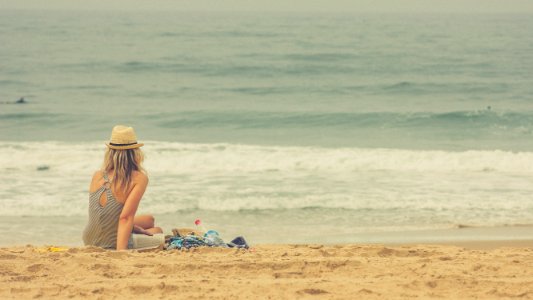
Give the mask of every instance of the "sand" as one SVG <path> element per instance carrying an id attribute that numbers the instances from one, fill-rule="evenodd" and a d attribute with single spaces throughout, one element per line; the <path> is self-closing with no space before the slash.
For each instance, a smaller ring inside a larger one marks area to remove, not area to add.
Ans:
<path id="1" fill-rule="evenodd" d="M 52 298 L 56 299 L 73 298 L 106 299 L 119 298 L 162 299 L 166 298 L 191 299 L 290 299 L 294 298 L 317 299 L 394 299 L 414 298 L 465 299 L 471 298 L 492 299 L 512 298 L 533 299 L 533 249 L 522 244 L 517 245 L 509 244 L 504 247 L 491 246 L 483 250 L 447 245 L 408 245 L 400 246 L 368 245 L 263 245 L 255 247 L 255 251 L 213 248 L 204 248 L 187 251 L 156 251 L 146 252 L 124 251 L 107 251 L 93 247 L 71 248 L 62 252 L 51 252 L 42 247 L 29 246 L 0 248 L 0 299 Z"/>

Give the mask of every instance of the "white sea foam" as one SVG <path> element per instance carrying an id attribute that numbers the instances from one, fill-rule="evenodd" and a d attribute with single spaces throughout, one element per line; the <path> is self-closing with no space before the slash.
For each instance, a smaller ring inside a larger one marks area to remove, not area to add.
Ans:
<path id="1" fill-rule="evenodd" d="M 286 171 L 348 172 L 371 170 L 416 171 L 490 171 L 513 172 L 529 172 L 533 166 L 533 152 L 523 152 L 517 153 L 502 151 L 470 151 L 458 152 L 436 151 L 418 151 L 391 149 L 324 148 L 302 147 L 275 147 L 219 144 L 209 145 L 169 143 L 155 143 L 150 151 L 156 156 L 149 164 L 159 171 L 170 172 L 219 172 L 238 171 L 251 172 Z"/>
<path id="2" fill-rule="evenodd" d="M 431 213 L 440 218 L 442 222 L 475 224 L 527 222 L 532 219 L 530 172 L 533 168 L 533 152 L 477 151 L 453 152 L 380 149 L 289 147 L 223 144 L 196 144 L 161 142 L 146 142 L 144 149 L 147 157 L 145 164 L 150 176 L 150 185 L 141 206 L 141 212 L 162 213 L 194 209 L 233 211 L 248 209 L 297 209 L 311 207 L 368 211 L 389 219 L 416 218 L 417 213 Z M 100 166 L 103 156 L 103 142 L 70 144 L 62 142 L 0 142 L 0 150 L 2 215 L 85 215 L 87 207 L 87 189 L 92 172 Z"/>
<path id="3" fill-rule="evenodd" d="M 206 172 L 273 172 L 277 171 L 292 172 L 314 171 L 319 172 L 350 172 L 386 170 L 395 171 L 419 171 L 442 172 L 456 171 L 505 172 L 530 172 L 533 168 L 533 152 L 485 151 L 463 151 L 459 152 L 443 151 L 420 151 L 393 149 L 325 148 L 309 147 L 285 147 L 227 144 L 202 144 L 155 142 L 146 142 L 145 152 L 147 156 L 146 165 L 151 172 L 170 174 L 196 174 Z M 0 142 L 0 166 L 5 170 L 35 171 L 40 167 L 44 168 L 48 167 L 50 171 L 79 173 L 88 172 L 98 167 L 103 156 L 103 142 L 73 144 L 62 142 Z"/>

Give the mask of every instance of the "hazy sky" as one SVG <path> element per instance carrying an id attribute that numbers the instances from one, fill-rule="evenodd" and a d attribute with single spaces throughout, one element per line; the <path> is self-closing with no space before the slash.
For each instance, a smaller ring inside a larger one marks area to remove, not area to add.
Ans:
<path id="1" fill-rule="evenodd" d="M 474 13 L 533 13 L 533 0 L 0 0 L 0 9 L 57 9 L 138 10 L 188 10 L 223 11 L 330 11 L 377 12 L 440 12 L 447 13 L 451 12 Z"/>

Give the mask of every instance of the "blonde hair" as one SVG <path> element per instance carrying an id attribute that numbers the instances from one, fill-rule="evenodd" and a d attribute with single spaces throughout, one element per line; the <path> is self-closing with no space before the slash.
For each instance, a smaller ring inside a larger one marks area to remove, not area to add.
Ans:
<path id="1" fill-rule="evenodd" d="M 139 171 L 146 174 L 146 172 L 142 166 L 144 159 L 144 154 L 139 148 L 122 150 L 108 148 L 105 153 L 102 171 L 107 174 L 112 171 L 114 172 L 113 180 L 112 184 L 117 188 L 121 189 L 125 195 L 128 191 L 131 183 L 133 171 Z"/>

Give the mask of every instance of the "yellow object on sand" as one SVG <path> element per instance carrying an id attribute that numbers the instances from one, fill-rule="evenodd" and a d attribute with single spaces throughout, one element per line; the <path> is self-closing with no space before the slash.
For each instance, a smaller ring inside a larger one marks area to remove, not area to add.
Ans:
<path id="1" fill-rule="evenodd" d="M 62 247 L 50 246 L 49 247 L 45 247 L 37 248 L 37 251 L 42 253 L 49 252 L 61 252 L 66 251 L 70 248 L 66 247 Z"/>

